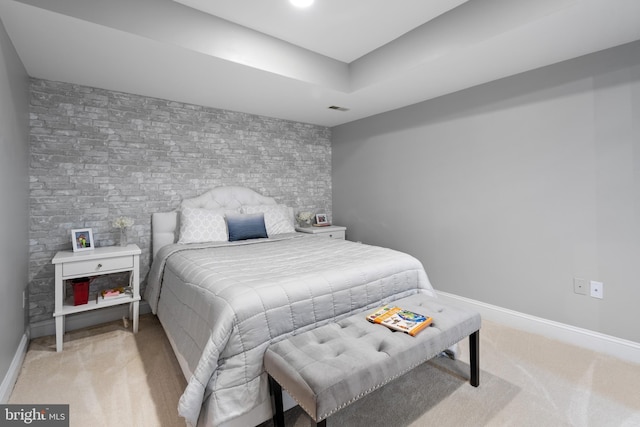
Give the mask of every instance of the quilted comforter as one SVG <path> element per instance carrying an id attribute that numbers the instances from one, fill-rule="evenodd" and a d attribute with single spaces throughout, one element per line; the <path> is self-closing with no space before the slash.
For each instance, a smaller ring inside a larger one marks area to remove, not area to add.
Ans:
<path id="1" fill-rule="evenodd" d="M 186 360 L 192 375 L 179 403 L 179 412 L 192 427 L 198 424 L 217 425 L 234 419 L 267 402 L 269 397 L 263 371 L 263 354 L 270 343 L 286 337 L 356 313 L 373 309 L 384 303 L 420 292 L 433 295 L 433 290 L 421 263 L 410 255 L 389 249 L 341 240 L 324 238 L 296 233 L 276 238 L 207 245 L 169 245 L 160 250 L 151 268 L 145 297 L 174 341 L 174 345 Z"/>

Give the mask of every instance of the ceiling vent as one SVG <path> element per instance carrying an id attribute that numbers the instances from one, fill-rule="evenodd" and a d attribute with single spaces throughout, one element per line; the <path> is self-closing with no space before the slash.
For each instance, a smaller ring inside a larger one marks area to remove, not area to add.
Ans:
<path id="1" fill-rule="evenodd" d="M 349 109 L 347 108 L 333 105 L 328 107 L 330 109 L 339 111 L 344 112 L 349 111 Z"/>

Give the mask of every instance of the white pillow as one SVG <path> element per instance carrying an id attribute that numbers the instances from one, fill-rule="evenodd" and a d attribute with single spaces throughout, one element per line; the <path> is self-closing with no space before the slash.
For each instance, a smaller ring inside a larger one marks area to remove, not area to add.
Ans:
<path id="1" fill-rule="evenodd" d="M 285 233 L 291 233 L 295 232 L 292 212 L 286 205 L 245 205 L 242 209 L 243 213 L 249 214 L 256 213 L 264 213 L 264 220 L 268 236 Z"/>
<path id="2" fill-rule="evenodd" d="M 211 210 L 196 208 L 183 207 L 181 211 L 180 226 L 180 231 L 178 243 L 190 243 L 221 242 L 228 241 L 228 233 L 224 214 L 225 210 Z"/>

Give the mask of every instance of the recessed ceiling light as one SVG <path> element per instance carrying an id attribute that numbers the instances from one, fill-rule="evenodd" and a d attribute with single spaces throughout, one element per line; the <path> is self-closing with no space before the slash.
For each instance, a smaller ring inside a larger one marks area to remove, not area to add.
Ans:
<path id="1" fill-rule="evenodd" d="M 290 3 L 297 7 L 303 8 L 301 7 L 308 7 L 312 5 L 314 1 L 315 0 L 290 0 Z"/>

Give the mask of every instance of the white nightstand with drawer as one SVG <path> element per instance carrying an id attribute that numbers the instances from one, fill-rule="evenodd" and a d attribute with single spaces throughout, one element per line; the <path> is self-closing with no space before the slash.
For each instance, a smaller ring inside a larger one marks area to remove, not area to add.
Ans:
<path id="1" fill-rule="evenodd" d="M 296 226 L 296 231 L 300 232 L 313 234 L 321 237 L 325 237 L 339 239 L 346 239 L 346 227 L 334 225 L 328 226 L 320 226 L 300 227 Z"/>
<path id="2" fill-rule="evenodd" d="M 110 247 L 102 247 L 89 251 L 74 252 L 70 251 L 60 251 L 54 257 L 52 262 L 55 266 L 55 310 L 54 315 L 56 322 L 56 351 L 61 351 L 63 347 L 63 341 L 65 326 L 65 316 L 71 314 L 123 304 L 130 304 L 130 317 L 133 323 L 133 332 L 137 334 L 138 328 L 139 306 L 140 297 L 139 290 L 139 259 L 141 252 L 140 248 L 133 243 L 125 247 L 114 246 Z M 90 277 L 115 273 L 130 272 L 129 284 L 133 290 L 130 297 L 98 302 L 94 300 L 82 305 L 73 305 L 73 301 L 66 301 L 66 288 L 63 281 L 81 277 Z"/>

